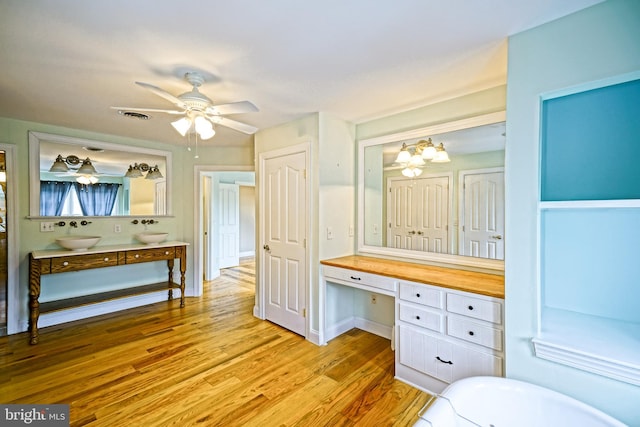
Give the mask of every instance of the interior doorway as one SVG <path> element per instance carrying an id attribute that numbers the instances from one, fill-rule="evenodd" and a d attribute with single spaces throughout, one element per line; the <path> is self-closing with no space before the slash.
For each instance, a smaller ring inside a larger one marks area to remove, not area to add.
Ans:
<path id="1" fill-rule="evenodd" d="M 17 282 L 19 265 L 17 250 L 18 230 L 16 218 L 17 194 L 19 190 L 15 174 L 16 155 L 15 146 L 0 143 L 0 335 L 14 334 L 21 331 L 19 319 L 20 308 L 18 304 L 11 304 L 11 301 L 17 301 L 19 297 L 19 291 Z"/>
<path id="2" fill-rule="evenodd" d="M 7 335 L 7 321 L 8 315 L 7 311 L 8 289 L 8 262 L 7 239 L 7 196 L 6 198 L 7 188 L 6 160 L 5 151 L 0 151 L 0 336 Z"/>
<path id="3" fill-rule="evenodd" d="M 255 257 L 255 214 L 256 210 L 255 189 L 255 172 L 241 168 L 234 170 L 217 170 L 212 166 L 210 170 L 196 170 L 198 183 L 198 194 L 200 202 L 198 213 L 194 258 L 196 277 L 195 290 L 197 295 L 201 295 L 204 282 L 211 281 L 221 276 L 221 269 L 238 267 L 242 263 Z"/>

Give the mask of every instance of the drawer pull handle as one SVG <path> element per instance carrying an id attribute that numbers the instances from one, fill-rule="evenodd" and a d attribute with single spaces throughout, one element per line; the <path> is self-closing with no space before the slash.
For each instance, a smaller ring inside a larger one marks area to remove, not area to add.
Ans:
<path id="1" fill-rule="evenodd" d="M 468 308 L 469 310 L 473 310 L 475 308 L 471 305 L 469 305 Z"/>
<path id="2" fill-rule="evenodd" d="M 452 361 L 446 361 L 442 360 L 439 356 L 436 356 L 436 359 L 442 363 L 447 364 L 453 365 Z"/>
<path id="3" fill-rule="evenodd" d="M 416 297 L 419 298 L 421 297 L 420 293 L 416 293 Z"/>
<path id="4" fill-rule="evenodd" d="M 351 279 L 354 280 L 358 280 L 358 281 L 362 279 L 359 277 L 350 276 Z"/>
<path id="5" fill-rule="evenodd" d="M 110 258 L 106 257 L 104 259 L 105 262 L 109 261 L 109 259 Z"/>
<path id="6" fill-rule="evenodd" d="M 137 254 L 136 253 L 135 258 L 139 258 L 139 254 Z"/>
<path id="7" fill-rule="evenodd" d="M 169 251 L 165 251 L 165 255 L 168 255 L 169 253 Z"/>
<path id="8" fill-rule="evenodd" d="M 418 320 L 420 320 L 420 316 L 417 315 L 416 318 Z"/>
<path id="9" fill-rule="evenodd" d="M 468 333 L 470 336 L 474 336 L 474 332 L 473 331 L 469 331 Z"/>
<path id="10" fill-rule="evenodd" d="M 66 261 L 64 261 L 63 264 L 63 266 L 68 266 L 69 263 Z"/>

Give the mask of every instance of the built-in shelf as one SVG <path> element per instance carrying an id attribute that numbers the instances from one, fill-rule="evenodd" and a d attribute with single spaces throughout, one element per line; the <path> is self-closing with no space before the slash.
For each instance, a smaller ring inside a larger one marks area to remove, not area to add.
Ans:
<path id="1" fill-rule="evenodd" d="M 543 210 L 558 209 L 591 209 L 598 208 L 596 209 L 617 208 L 640 208 L 640 200 L 636 199 L 625 199 L 623 200 L 591 200 L 569 201 L 543 201 L 539 202 L 539 208 Z"/>
<path id="2" fill-rule="evenodd" d="M 532 340 L 537 357 L 568 365 L 594 373 L 636 385 L 640 385 L 640 324 L 598 317 L 570 311 L 547 308 L 543 310 L 540 334 Z"/>

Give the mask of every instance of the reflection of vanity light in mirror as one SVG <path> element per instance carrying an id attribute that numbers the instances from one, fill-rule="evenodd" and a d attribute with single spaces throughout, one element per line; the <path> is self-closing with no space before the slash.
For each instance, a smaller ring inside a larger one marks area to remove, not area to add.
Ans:
<path id="1" fill-rule="evenodd" d="M 403 175 L 410 178 L 420 176 L 423 172 L 421 167 L 426 164 L 425 160 L 435 163 L 445 163 L 451 161 L 442 142 L 436 147 L 433 143 L 431 137 L 426 140 L 421 140 L 414 144 L 403 143 L 401 148 L 396 158 L 395 162 L 401 166 Z"/>
<path id="2" fill-rule="evenodd" d="M 172 153 L 168 151 L 114 143 L 29 131 L 29 187 L 29 217 L 96 216 L 171 215 L 170 203 L 171 199 L 171 161 Z M 111 212 L 100 212 L 85 210 L 87 202 L 83 199 L 86 194 L 93 194 L 104 191 L 105 196 L 115 193 L 115 200 Z M 129 166 L 133 169 L 132 159 L 137 162 L 138 168 L 143 162 L 146 166 L 140 177 L 150 179 L 130 179 L 124 176 Z M 72 183 L 71 188 L 65 197 L 58 201 L 48 198 L 56 188 L 62 189 Z"/>
<path id="3" fill-rule="evenodd" d="M 129 178 L 139 178 L 144 176 L 142 172 L 148 172 L 145 178 L 151 180 L 160 179 L 164 178 L 160 171 L 158 165 L 151 167 L 146 163 L 134 163 L 134 165 L 130 165 L 124 177 Z"/>
<path id="4" fill-rule="evenodd" d="M 89 157 L 82 161 L 82 164 L 77 170 L 75 174 L 79 176 L 75 179 L 78 183 L 88 185 L 97 183 L 99 180 L 97 176 L 98 174 Z M 73 155 L 69 155 L 63 158 L 61 154 L 58 154 L 54 162 L 48 172 L 57 173 L 69 173 L 69 166 L 75 166 L 80 164 L 80 157 Z"/>

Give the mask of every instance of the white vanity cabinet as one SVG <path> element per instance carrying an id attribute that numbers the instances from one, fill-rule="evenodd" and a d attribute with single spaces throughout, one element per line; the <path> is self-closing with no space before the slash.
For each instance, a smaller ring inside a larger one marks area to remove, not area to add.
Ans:
<path id="1" fill-rule="evenodd" d="M 458 379 L 480 375 L 503 376 L 503 341 L 503 304 L 501 299 L 447 289 L 424 284 L 400 281 L 396 309 L 396 378 L 432 393 L 439 393 L 450 383 Z"/>
<path id="2" fill-rule="evenodd" d="M 478 375 L 503 376 L 504 366 L 504 276 L 374 258 L 355 255 L 323 261 L 323 289 L 329 281 L 342 285 L 393 296 L 394 300 L 395 375 L 398 379 L 430 393 L 439 393 L 449 384 L 458 379 Z M 325 312 L 335 310 L 335 307 L 325 307 Z M 331 340 L 336 334 L 329 334 Z"/>

